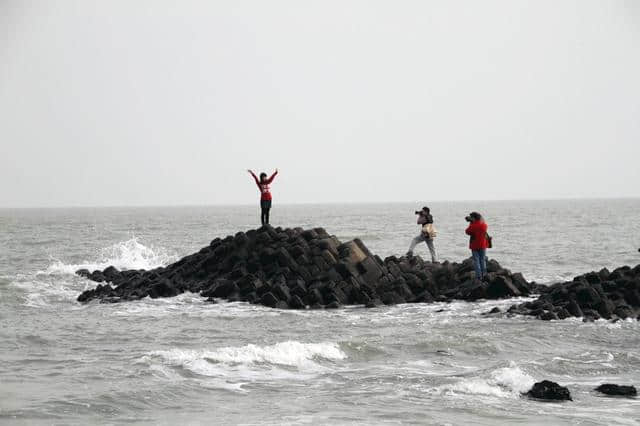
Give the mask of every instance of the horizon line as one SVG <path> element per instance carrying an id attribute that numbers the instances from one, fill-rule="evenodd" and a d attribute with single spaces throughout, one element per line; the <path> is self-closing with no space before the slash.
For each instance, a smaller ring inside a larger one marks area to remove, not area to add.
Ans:
<path id="1" fill-rule="evenodd" d="M 0 210 L 26 210 L 49 209 L 96 209 L 135 208 L 174 208 L 197 207 L 246 207 L 258 205 L 254 203 L 195 204 L 186 203 L 173 205 L 163 204 L 139 204 L 129 205 L 123 204 L 101 205 L 75 205 L 31 206 L 0 206 Z M 614 197 L 560 197 L 538 198 L 515 198 L 493 199 L 455 199 L 443 200 L 445 199 L 427 201 L 428 203 L 455 203 L 478 202 L 521 202 L 544 201 L 585 201 L 628 200 L 640 199 L 640 196 L 618 196 Z M 412 203 L 423 204 L 427 202 L 423 200 L 383 201 L 375 200 L 377 201 L 341 201 L 307 202 L 281 203 L 277 205 L 284 206 L 327 205 L 360 205 L 407 204 Z"/>

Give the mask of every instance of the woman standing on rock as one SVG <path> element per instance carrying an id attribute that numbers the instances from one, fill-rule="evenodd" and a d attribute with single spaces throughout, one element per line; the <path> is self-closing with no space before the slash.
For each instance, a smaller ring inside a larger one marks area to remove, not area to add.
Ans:
<path id="1" fill-rule="evenodd" d="M 465 220 L 470 223 L 465 232 L 470 238 L 469 246 L 472 252 L 472 256 L 476 275 L 476 278 L 480 280 L 486 275 L 486 250 L 489 246 L 489 243 L 487 234 L 488 226 L 481 215 L 477 212 L 472 212 L 469 216 L 465 217 Z"/>
<path id="2" fill-rule="evenodd" d="M 274 173 L 268 179 L 266 173 L 262 172 L 259 179 L 258 178 L 253 171 L 249 169 L 248 171 L 252 176 L 261 193 L 260 203 L 261 209 L 261 221 L 262 225 L 269 224 L 269 212 L 271 207 L 272 201 L 272 196 L 269 187 L 278 172 L 277 168 Z"/>

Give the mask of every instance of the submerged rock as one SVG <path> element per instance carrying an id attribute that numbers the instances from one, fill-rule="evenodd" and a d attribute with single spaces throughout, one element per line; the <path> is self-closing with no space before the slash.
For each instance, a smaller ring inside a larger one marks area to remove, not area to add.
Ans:
<path id="1" fill-rule="evenodd" d="M 322 228 L 304 230 L 300 228 L 283 229 L 266 226 L 260 228 L 213 240 L 210 245 L 167 266 L 149 270 L 119 270 L 111 266 L 101 271 L 80 270 L 76 273 L 93 281 L 111 283 L 83 292 L 77 301 L 85 302 L 96 299 L 111 302 L 135 300 L 145 297 L 170 297 L 188 291 L 199 293 L 210 301 L 219 298 L 235 301 L 244 301 L 276 308 L 335 308 L 349 304 L 359 304 L 371 307 L 404 303 L 430 303 L 435 301 L 497 299 L 531 294 L 544 290 L 543 286 L 528 282 L 519 274 L 513 274 L 494 260 L 488 262 L 488 274 L 483 281 L 475 280 L 471 258 L 459 263 L 436 263 L 426 262 L 418 256 L 388 257 L 383 260 L 370 252 L 363 242 L 357 239 L 343 243 Z"/>
<path id="2" fill-rule="evenodd" d="M 534 384 L 531 390 L 526 393 L 527 397 L 543 400 L 550 400 L 554 401 L 567 400 L 572 401 L 572 399 L 568 388 L 562 386 L 555 382 L 544 380 Z"/>
<path id="3" fill-rule="evenodd" d="M 595 391 L 608 395 L 615 396 L 637 396 L 637 391 L 635 387 L 627 385 L 607 384 L 602 384 L 595 389 Z"/>

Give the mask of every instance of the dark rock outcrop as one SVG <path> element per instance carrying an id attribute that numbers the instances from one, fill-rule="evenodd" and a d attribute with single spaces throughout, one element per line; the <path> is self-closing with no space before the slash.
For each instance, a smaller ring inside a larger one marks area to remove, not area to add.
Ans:
<path id="1" fill-rule="evenodd" d="M 627 396 L 632 397 L 637 396 L 637 391 L 635 387 L 627 385 L 607 384 L 602 384 L 595 389 L 595 391 L 608 395 L 615 396 Z"/>
<path id="2" fill-rule="evenodd" d="M 321 228 L 304 230 L 300 228 L 286 229 L 265 226 L 259 229 L 213 240 L 210 245 L 170 265 L 147 271 L 139 270 L 120 271 L 113 267 L 100 271 L 79 270 L 77 274 L 97 282 L 110 283 L 82 293 L 77 299 L 83 303 L 95 299 L 105 302 L 135 300 L 145 297 L 171 297 L 186 291 L 199 293 L 210 300 L 217 298 L 260 304 L 276 308 L 334 308 L 348 304 L 361 304 L 368 307 L 404 303 L 428 303 L 436 301 L 494 299 L 524 296 L 544 290 L 544 286 L 528 282 L 519 274 L 513 274 L 493 260 L 488 262 L 488 274 L 482 282 L 474 278 L 472 261 L 468 259 L 460 263 L 427 263 L 417 256 L 380 258 L 372 254 L 359 239 L 343 243 Z"/>
<path id="3" fill-rule="evenodd" d="M 541 290 L 541 295 L 537 300 L 513 306 L 509 309 L 510 313 L 516 314 L 531 315 L 544 320 L 564 319 L 570 317 L 582 317 L 587 321 L 596 320 L 602 318 L 610 320 L 627 319 L 627 318 L 640 319 L 640 265 L 633 268 L 626 266 L 618 268 L 611 272 L 605 268 L 598 272 L 592 272 L 578 276 L 569 282 L 555 284 Z"/>
<path id="4" fill-rule="evenodd" d="M 526 393 L 527 397 L 543 400 L 558 401 L 567 400 L 572 401 L 572 399 L 568 388 L 561 386 L 557 383 L 546 380 L 534 384 L 531 390 Z"/>

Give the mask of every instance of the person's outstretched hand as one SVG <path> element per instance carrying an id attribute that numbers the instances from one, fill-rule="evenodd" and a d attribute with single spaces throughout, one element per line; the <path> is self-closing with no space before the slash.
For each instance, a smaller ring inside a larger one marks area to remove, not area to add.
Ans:
<path id="1" fill-rule="evenodd" d="M 278 173 L 278 169 L 276 167 L 275 172 Z"/>

